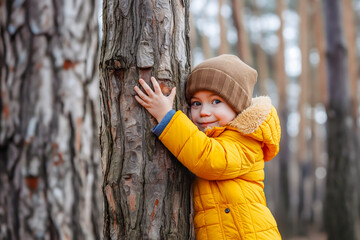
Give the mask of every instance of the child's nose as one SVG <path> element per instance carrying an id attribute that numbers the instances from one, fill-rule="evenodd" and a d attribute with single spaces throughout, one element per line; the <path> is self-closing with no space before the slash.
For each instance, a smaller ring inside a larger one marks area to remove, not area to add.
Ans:
<path id="1" fill-rule="evenodd" d="M 206 105 L 208 104 L 204 104 L 201 109 L 200 112 L 200 116 L 203 117 L 209 116 L 211 113 L 209 106 Z"/>

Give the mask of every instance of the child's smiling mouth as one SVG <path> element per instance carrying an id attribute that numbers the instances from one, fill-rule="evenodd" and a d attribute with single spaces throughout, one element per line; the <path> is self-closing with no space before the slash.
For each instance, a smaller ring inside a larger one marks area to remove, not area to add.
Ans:
<path id="1" fill-rule="evenodd" d="M 214 121 L 210 122 L 202 122 L 197 124 L 203 128 L 205 128 L 209 126 L 216 125 L 217 121 Z"/>

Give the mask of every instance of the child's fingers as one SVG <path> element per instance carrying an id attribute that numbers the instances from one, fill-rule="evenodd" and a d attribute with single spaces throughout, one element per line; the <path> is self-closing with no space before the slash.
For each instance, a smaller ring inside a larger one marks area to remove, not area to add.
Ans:
<path id="1" fill-rule="evenodd" d="M 169 94 L 169 98 L 173 101 L 176 95 L 176 87 L 174 87 L 171 91 L 170 96 Z"/>
<path id="2" fill-rule="evenodd" d="M 146 108 L 147 108 L 150 106 L 145 102 L 140 98 L 141 97 L 135 96 L 135 98 L 139 104 Z"/>
<path id="3" fill-rule="evenodd" d="M 140 87 L 135 86 L 134 89 L 136 92 L 144 102 L 149 102 L 150 100 L 151 99 L 138 88 Z"/>
<path id="4" fill-rule="evenodd" d="M 144 89 L 145 91 L 148 95 L 148 96 L 152 97 L 154 94 L 153 90 L 149 87 L 147 83 L 142 79 L 139 80 L 139 81 L 141 85 Z"/>
<path id="5" fill-rule="evenodd" d="M 151 81 L 154 88 L 156 94 L 162 94 L 161 88 L 160 87 L 157 81 L 154 77 L 151 77 Z"/>

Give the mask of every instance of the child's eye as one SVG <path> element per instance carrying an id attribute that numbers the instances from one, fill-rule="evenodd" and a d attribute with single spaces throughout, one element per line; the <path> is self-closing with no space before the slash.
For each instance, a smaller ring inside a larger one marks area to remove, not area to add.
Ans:
<path id="1" fill-rule="evenodd" d="M 212 101 L 212 104 L 217 104 L 221 103 L 221 101 L 217 99 L 216 99 Z"/>
<path id="2" fill-rule="evenodd" d="M 195 101 L 191 103 L 191 106 L 199 106 L 202 104 L 198 101 Z"/>

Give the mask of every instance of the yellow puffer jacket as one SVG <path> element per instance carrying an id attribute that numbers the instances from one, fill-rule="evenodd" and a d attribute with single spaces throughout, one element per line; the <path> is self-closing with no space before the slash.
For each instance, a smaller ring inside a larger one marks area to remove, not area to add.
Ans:
<path id="1" fill-rule="evenodd" d="M 193 201 L 195 214 L 194 223 L 196 239 L 214 239 L 271 240 L 281 239 L 276 222 L 266 204 L 265 195 L 263 191 L 264 170 L 264 161 L 269 161 L 278 153 L 281 129 L 275 108 L 271 104 L 270 97 L 259 97 L 253 99 L 251 106 L 246 109 L 225 127 L 215 127 L 204 132 L 200 132 L 187 116 L 180 111 L 176 112 L 162 133 L 159 138 L 179 161 L 198 177 L 193 184 Z"/>

